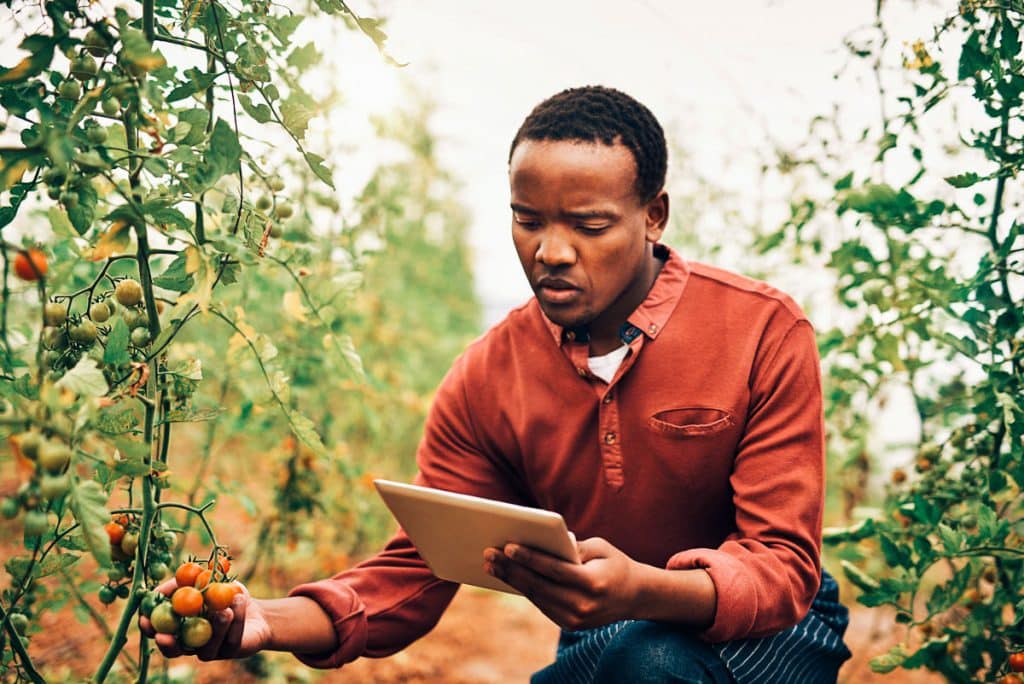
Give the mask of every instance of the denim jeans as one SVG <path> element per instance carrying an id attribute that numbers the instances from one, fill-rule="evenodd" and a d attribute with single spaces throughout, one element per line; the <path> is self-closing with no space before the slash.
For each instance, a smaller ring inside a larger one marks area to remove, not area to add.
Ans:
<path id="1" fill-rule="evenodd" d="M 770 637 L 738 640 L 711 645 L 698 639 L 690 630 L 668 623 L 627 620 L 592 629 L 562 633 L 554 663 L 533 675 L 530 684 L 578 684 L 622 682 L 668 682 L 690 684 L 824 684 L 836 682 L 839 667 L 851 655 L 842 640 L 848 621 L 847 609 L 838 602 L 838 587 L 831 576 L 823 572 L 822 586 L 807 616 L 797 625 Z"/>

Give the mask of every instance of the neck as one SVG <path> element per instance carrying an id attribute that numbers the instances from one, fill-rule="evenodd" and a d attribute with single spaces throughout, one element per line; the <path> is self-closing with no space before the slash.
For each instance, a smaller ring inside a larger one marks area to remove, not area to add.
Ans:
<path id="1" fill-rule="evenodd" d="M 592 321 L 589 326 L 590 339 L 589 346 L 589 355 L 600 356 L 613 350 L 624 344 L 619 336 L 619 331 L 628 318 L 645 299 L 665 262 L 654 255 L 653 248 L 649 246 L 645 266 L 631 286 L 626 289 L 613 305 Z"/>

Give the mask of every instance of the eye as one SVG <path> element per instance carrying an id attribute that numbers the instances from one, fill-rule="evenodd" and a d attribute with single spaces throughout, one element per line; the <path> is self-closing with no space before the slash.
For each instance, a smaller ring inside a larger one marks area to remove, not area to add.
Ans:
<path id="1" fill-rule="evenodd" d="M 514 222 L 519 226 L 526 229 L 534 229 L 540 227 L 540 222 L 535 218 L 519 216 L 514 216 Z"/>
<path id="2" fill-rule="evenodd" d="M 599 234 L 611 227 L 611 224 L 606 222 L 602 223 L 585 223 L 577 224 L 578 229 L 586 233 Z"/>

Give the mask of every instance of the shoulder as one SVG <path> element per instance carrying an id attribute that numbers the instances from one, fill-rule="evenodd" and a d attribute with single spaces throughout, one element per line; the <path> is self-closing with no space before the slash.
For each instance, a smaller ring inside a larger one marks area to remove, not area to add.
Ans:
<path id="1" fill-rule="evenodd" d="M 464 377 L 483 374 L 492 378 L 508 366 L 511 358 L 520 355 L 534 345 L 551 341 L 551 334 L 546 325 L 535 298 L 531 299 L 513 309 L 501 320 L 469 344 L 453 364 L 453 371 Z"/>
<path id="2" fill-rule="evenodd" d="M 791 296 L 767 282 L 707 264 L 692 261 L 687 263 L 690 272 L 688 289 L 693 288 L 694 292 L 700 299 L 718 304 L 726 301 L 730 307 L 756 310 L 767 314 L 776 323 L 788 328 L 800 321 L 809 322 L 804 311 Z"/>

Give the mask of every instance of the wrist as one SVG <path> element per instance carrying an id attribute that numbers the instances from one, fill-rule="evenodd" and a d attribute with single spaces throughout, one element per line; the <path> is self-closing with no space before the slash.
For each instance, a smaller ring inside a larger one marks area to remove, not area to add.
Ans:
<path id="1" fill-rule="evenodd" d="M 283 651 L 295 653 L 316 654 L 335 650 L 339 645 L 333 623 L 327 613 L 313 600 L 307 597 L 297 596 L 278 599 L 254 599 L 266 623 L 266 633 L 263 646 L 265 650 Z"/>
<path id="2" fill-rule="evenodd" d="M 699 628 L 707 628 L 713 624 L 717 605 L 716 591 L 709 574 L 702 569 L 680 570 L 669 570 L 638 563 L 636 588 L 634 592 L 633 613 L 635 619 L 676 622 Z"/>

